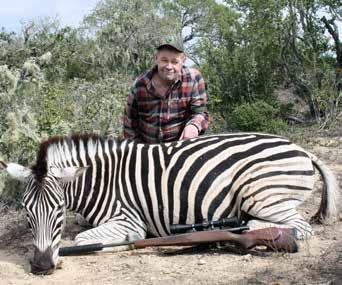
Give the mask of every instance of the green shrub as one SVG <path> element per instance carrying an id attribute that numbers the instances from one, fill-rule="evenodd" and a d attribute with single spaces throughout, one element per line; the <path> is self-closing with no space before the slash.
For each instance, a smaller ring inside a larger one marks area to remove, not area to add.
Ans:
<path id="1" fill-rule="evenodd" d="M 45 84 L 42 88 L 40 98 L 41 98 L 40 102 L 36 102 L 39 106 L 37 113 L 37 120 L 39 124 L 39 128 L 40 132 L 45 132 L 48 136 L 55 135 L 64 135 L 69 133 L 71 128 L 73 115 L 72 112 L 72 106 L 74 103 L 71 98 L 71 97 L 65 89 L 65 87 L 61 87 L 56 84 L 55 85 L 49 84 Z"/>
<path id="2" fill-rule="evenodd" d="M 226 119 L 226 118 L 221 115 L 221 112 L 217 112 L 210 110 L 210 115 L 212 120 L 209 128 L 206 132 L 205 134 L 208 135 L 215 134 L 226 133 L 230 131 L 228 127 L 228 123 Z"/>
<path id="3" fill-rule="evenodd" d="M 95 130 L 104 133 L 109 130 L 115 134 L 120 134 L 122 131 L 122 119 L 125 99 L 129 93 L 131 79 L 119 74 L 112 74 L 111 77 L 99 80 L 94 83 L 80 79 L 74 80 L 72 85 L 70 88 L 70 95 L 73 102 L 72 108 L 73 116 L 73 131 L 77 132 L 90 131 L 90 132 Z"/>
<path id="4" fill-rule="evenodd" d="M 37 124 L 34 118 L 32 113 L 30 113 L 30 109 L 23 109 L 16 112 L 11 112 L 7 114 L 6 119 L 7 130 L 0 135 L 0 156 L 6 160 L 14 161 L 20 163 L 27 164 L 35 159 L 36 150 L 41 138 L 38 132 Z"/>
<path id="5" fill-rule="evenodd" d="M 16 88 L 19 76 L 19 74 L 18 70 L 10 70 L 7 65 L 0 65 L 0 93 L 5 92 L 14 92 L 12 91 Z"/>
<path id="6" fill-rule="evenodd" d="M 33 162 L 36 156 L 36 150 L 41 138 L 38 134 L 37 124 L 29 108 L 25 108 L 19 111 L 7 113 L 6 120 L 6 131 L 0 134 L 0 160 L 11 162 L 17 162 L 23 165 L 28 165 Z M 0 178 L 0 201 L 5 204 L 19 206 L 23 192 L 23 184 L 11 178 L 6 173 L 1 173 Z"/>
<path id="7" fill-rule="evenodd" d="M 245 103 L 238 106 L 233 110 L 231 117 L 232 123 L 235 128 L 241 131 L 255 131 L 260 132 L 279 133 L 286 129 L 286 123 L 276 117 L 280 113 L 280 109 L 272 106 L 265 102 L 260 100 L 252 103 Z"/>

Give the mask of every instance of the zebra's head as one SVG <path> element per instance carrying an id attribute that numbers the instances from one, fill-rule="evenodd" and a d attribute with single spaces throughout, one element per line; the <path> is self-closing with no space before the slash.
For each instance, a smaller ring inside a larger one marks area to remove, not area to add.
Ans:
<path id="1" fill-rule="evenodd" d="M 85 168 L 74 167 L 60 168 L 50 167 L 43 175 L 36 169 L 38 167 L 28 168 L 15 163 L 5 163 L 0 161 L 0 169 L 3 168 L 14 178 L 26 183 L 22 204 L 25 209 L 28 223 L 33 235 L 34 255 L 30 262 L 32 274 L 52 274 L 58 263 L 58 256 L 59 246 L 65 218 L 65 210 L 66 210 L 63 186 L 67 183 L 75 179 L 84 172 Z"/>

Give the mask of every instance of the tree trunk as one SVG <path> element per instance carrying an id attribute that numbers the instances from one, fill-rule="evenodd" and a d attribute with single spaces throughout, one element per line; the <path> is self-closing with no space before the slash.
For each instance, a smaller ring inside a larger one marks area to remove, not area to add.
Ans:
<path id="1" fill-rule="evenodd" d="M 338 92 L 342 91 L 342 43 L 340 42 L 339 37 L 338 29 L 335 23 L 334 24 L 334 19 L 329 20 L 328 21 L 324 15 L 321 19 L 329 33 L 332 37 L 334 41 L 335 45 L 336 55 L 336 82 L 337 90 Z"/>

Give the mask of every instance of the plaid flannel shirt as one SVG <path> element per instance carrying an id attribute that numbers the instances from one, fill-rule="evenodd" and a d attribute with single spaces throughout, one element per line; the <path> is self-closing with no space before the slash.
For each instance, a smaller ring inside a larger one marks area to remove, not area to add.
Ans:
<path id="1" fill-rule="evenodd" d="M 179 79 L 170 87 L 165 96 L 161 96 L 157 93 L 151 81 L 154 73 L 158 71 L 156 67 L 151 70 L 139 76 L 133 85 L 131 92 L 126 101 L 123 123 L 125 138 L 129 138 L 141 142 L 154 143 L 174 141 L 178 140 L 185 126 L 189 124 L 195 125 L 201 134 L 207 129 L 210 122 L 210 117 L 207 111 L 206 104 L 208 99 L 205 88 L 205 84 L 202 76 L 198 70 L 191 68 L 183 67 Z"/>

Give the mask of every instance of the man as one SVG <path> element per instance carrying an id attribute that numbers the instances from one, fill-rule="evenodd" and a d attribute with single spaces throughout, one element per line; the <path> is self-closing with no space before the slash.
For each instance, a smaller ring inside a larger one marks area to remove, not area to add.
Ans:
<path id="1" fill-rule="evenodd" d="M 183 49 L 183 40 L 174 36 L 168 36 L 157 48 L 155 59 L 155 67 L 141 75 L 136 79 L 131 92 L 126 101 L 123 124 L 124 128 L 124 137 L 136 140 L 140 142 L 153 143 L 166 142 L 189 139 L 197 136 L 207 130 L 210 120 L 206 105 L 208 100 L 205 88 L 205 84 L 201 74 L 196 69 L 184 67 L 184 63 L 186 59 Z"/>

